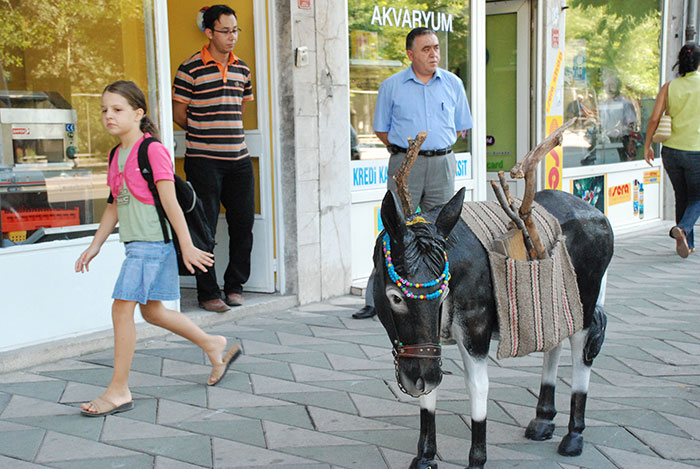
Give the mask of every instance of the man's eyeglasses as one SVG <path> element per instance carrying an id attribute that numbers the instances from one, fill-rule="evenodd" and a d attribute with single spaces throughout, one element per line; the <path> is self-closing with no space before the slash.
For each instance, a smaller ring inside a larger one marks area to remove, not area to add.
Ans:
<path id="1" fill-rule="evenodd" d="M 235 35 L 241 32 L 242 30 L 239 28 L 235 28 L 237 29 L 235 29 L 227 30 L 229 29 L 221 30 L 212 29 L 212 31 L 225 35 L 231 35 L 231 34 Z"/>

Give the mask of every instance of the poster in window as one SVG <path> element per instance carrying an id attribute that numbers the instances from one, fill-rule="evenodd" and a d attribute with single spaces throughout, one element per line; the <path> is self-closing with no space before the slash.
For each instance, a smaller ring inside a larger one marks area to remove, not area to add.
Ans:
<path id="1" fill-rule="evenodd" d="M 597 208 L 603 213 L 605 213 L 605 179 L 604 175 L 590 177 L 572 180 L 572 194 L 584 201 Z"/>

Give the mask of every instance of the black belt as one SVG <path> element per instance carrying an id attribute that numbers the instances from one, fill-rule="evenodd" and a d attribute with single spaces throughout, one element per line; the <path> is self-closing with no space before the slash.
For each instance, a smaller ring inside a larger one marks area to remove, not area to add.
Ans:
<path id="1" fill-rule="evenodd" d="M 423 150 L 419 151 L 418 155 L 429 157 L 446 155 L 452 151 L 451 147 L 435 150 Z M 404 148 L 391 144 L 387 146 L 387 148 L 391 154 L 402 153 L 407 153 L 408 149 Z"/>

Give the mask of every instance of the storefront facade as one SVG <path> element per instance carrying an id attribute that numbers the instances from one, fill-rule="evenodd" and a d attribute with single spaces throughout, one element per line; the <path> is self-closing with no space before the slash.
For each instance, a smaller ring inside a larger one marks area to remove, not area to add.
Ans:
<path id="1" fill-rule="evenodd" d="M 172 150 L 176 170 L 182 172 L 183 132 L 172 124 L 171 79 L 180 62 L 199 50 L 207 40 L 196 24 L 198 13 L 209 1 L 105 0 L 70 11 L 59 11 L 51 0 L 17 0 L 0 7 L 0 27 L 11 40 L 0 53 L 0 123 L 2 130 L 0 169 L 0 203 L 2 207 L 0 262 L 0 315 L 4 327 L 0 329 L 0 352 L 111 329 L 111 292 L 124 255 L 116 233 L 108 239 L 88 274 L 76 275 L 73 262 L 88 245 L 106 204 L 106 163 L 108 151 L 117 143 L 101 127 L 100 100 L 103 87 L 118 79 L 134 80 L 148 96 L 150 116 L 160 125 L 163 143 Z M 337 130 L 349 127 L 348 106 L 347 13 L 328 2 L 245 0 L 234 4 L 241 32 L 235 52 L 252 70 L 255 101 L 247 105 L 243 123 L 256 174 L 256 209 L 251 278 L 244 288 L 248 291 L 294 294 L 302 304 L 347 293 L 350 285 L 350 221 L 347 176 L 349 161 L 335 156 L 349 151 L 349 135 Z M 215 255 L 226 259 L 225 223 L 220 223 Z M 182 285 L 192 285 L 192 278 L 182 278 Z"/>
<path id="2" fill-rule="evenodd" d="M 249 291 L 295 294 L 302 304 L 348 293 L 351 283 L 369 275 L 372 244 L 381 226 L 378 209 L 385 192 L 387 153 L 377 142 L 371 127 L 376 90 L 382 79 L 407 65 L 402 39 L 412 27 L 426 24 L 439 32 L 443 66 L 463 78 L 475 126 L 456 146 L 458 187 L 466 187 L 468 201 L 491 198 L 488 180 L 499 170 L 508 168 L 573 112 L 589 111 L 588 119 L 565 136 L 564 145 L 545 158 L 538 185 L 576 192 L 606 212 L 616 230 L 637 229 L 664 216 L 663 184 L 659 164 L 650 169 L 641 161 L 637 135 L 644 132 L 649 108 L 659 84 L 670 77 L 665 51 L 679 49 L 670 38 L 672 10 L 683 18 L 682 0 L 655 1 L 629 15 L 594 2 L 513 0 L 496 2 L 439 0 L 430 3 L 406 1 L 391 6 L 356 0 L 339 3 L 328 0 L 247 0 L 234 2 L 241 31 L 235 53 L 251 67 L 256 100 L 245 108 L 244 126 L 256 173 L 256 214 L 254 232 L 253 274 L 245 288 Z M 100 98 L 103 87 L 116 79 L 134 80 L 148 95 L 150 115 L 160 124 L 163 142 L 172 150 L 177 171 L 182 171 L 184 133 L 172 123 L 170 99 L 171 79 L 180 62 L 201 48 L 206 39 L 197 26 L 197 13 L 209 2 L 186 0 L 99 0 L 88 10 L 58 11 L 51 0 L 14 0 L 0 8 L 0 27 L 11 39 L 0 52 L 0 196 L 2 243 L 0 250 L 0 352 L 111 328 L 111 292 L 124 254 L 116 233 L 109 238 L 88 274 L 74 274 L 73 262 L 89 243 L 106 204 L 106 155 L 115 142 L 101 127 Z M 616 66 L 636 57 L 600 57 L 596 23 L 573 28 L 567 18 L 577 15 L 588 20 L 616 14 L 628 22 L 606 32 L 609 37 L 636 30 L 635 45 L 643 38 L 649 49 L 635 50 L 644 60 L 637 69 Z M 615 113 L 604 108 L 616 95 L 632 104 L 619 106 L 630 118 L 626 135 L 607 132 Z M 218 233 L 217 257 L 226 259 L 225 235 Z M 581 163 L 592 151 L 596 156 L 593 164 Z"/>
<path id="3" fill-rule="evenodd" d="M 538 184 L 539 189 L 560 189 L 574 194 L 606 213 L 616 233 L 639 230 L 669 214 L 669 198 L 659 157 L 650 168 L 643 159 L 643 145 L 647 123 L 659 86 L 673 77 L 669 64 L 682 44 L 675 34 L 683 30 L 684 3 L 679 1 L 605 2 L 582 0 L 519 0 L 472 2 L 433 1 L 429 11 L 402 1 L 400 7 L 373 6 L 368 2 L 349 0 L 349 10 L 350 67 L 351 120 L 357 137 L 357 151 L 353 151 L 351 176 L 353 209 L 353 282 L 361 287 L 371 270 L 371 249 L 382 224 L 378 214 L 385 186 L 388 153 L 378 146 L 370 125 L 379 79 L 409 64 L 398 46 L 391 47 L 396 37 L 404 37 L 411 28 L 433 19 L 443 52 L 441 67 L 457 73 L 463 79 L 474 118 L 474 127 L 469 138 L 455 145 L 457 160 L 456 187 L 467 187 L 467 200 L 496 199 L 487 183 L 522 159 L 531 148 L 571 118 L 579 119 L 564 135 L 563 145 L 550 152 L 539 167 Z M 525 188 L 522 180 L 509 180 L 511 192 L 520 195 Z M 454 56 L 457 40 L 468 44 L 457 60 Z M 451 25 L 450 33 L 440 30 Z"/>

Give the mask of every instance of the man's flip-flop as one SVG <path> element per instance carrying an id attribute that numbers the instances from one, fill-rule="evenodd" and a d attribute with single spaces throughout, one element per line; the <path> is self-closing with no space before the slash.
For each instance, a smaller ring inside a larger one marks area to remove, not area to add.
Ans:
<path id="1" fill-rule="evenodd" d="M 214 386 L 219 383 L 224 376 L 228 370 L 230 366 L 238 357 L 241 353 L 240 347 L 236 344 L 231 347 L 223 358 L 223 363 L 219 365 L 213 365 L 213 368 L 209 378 L 209 380 L 214 379 L 215 381 L 211 382 L 209 381 L 207 382 L 208 386 Z"/>
<path id="2" fill-rule="evenodd" d="M 124 404 L 118 406 L 101 397 L 99 397 L 89 402 L 95 410 L 96 408 L 96 412 L 89 411 L 84 409 L 80 410 L 82 415 L 90 417 L 98 417 L 110 415 L 131 410 L 135 407 L 133 401 L 130 401 Z"/>

